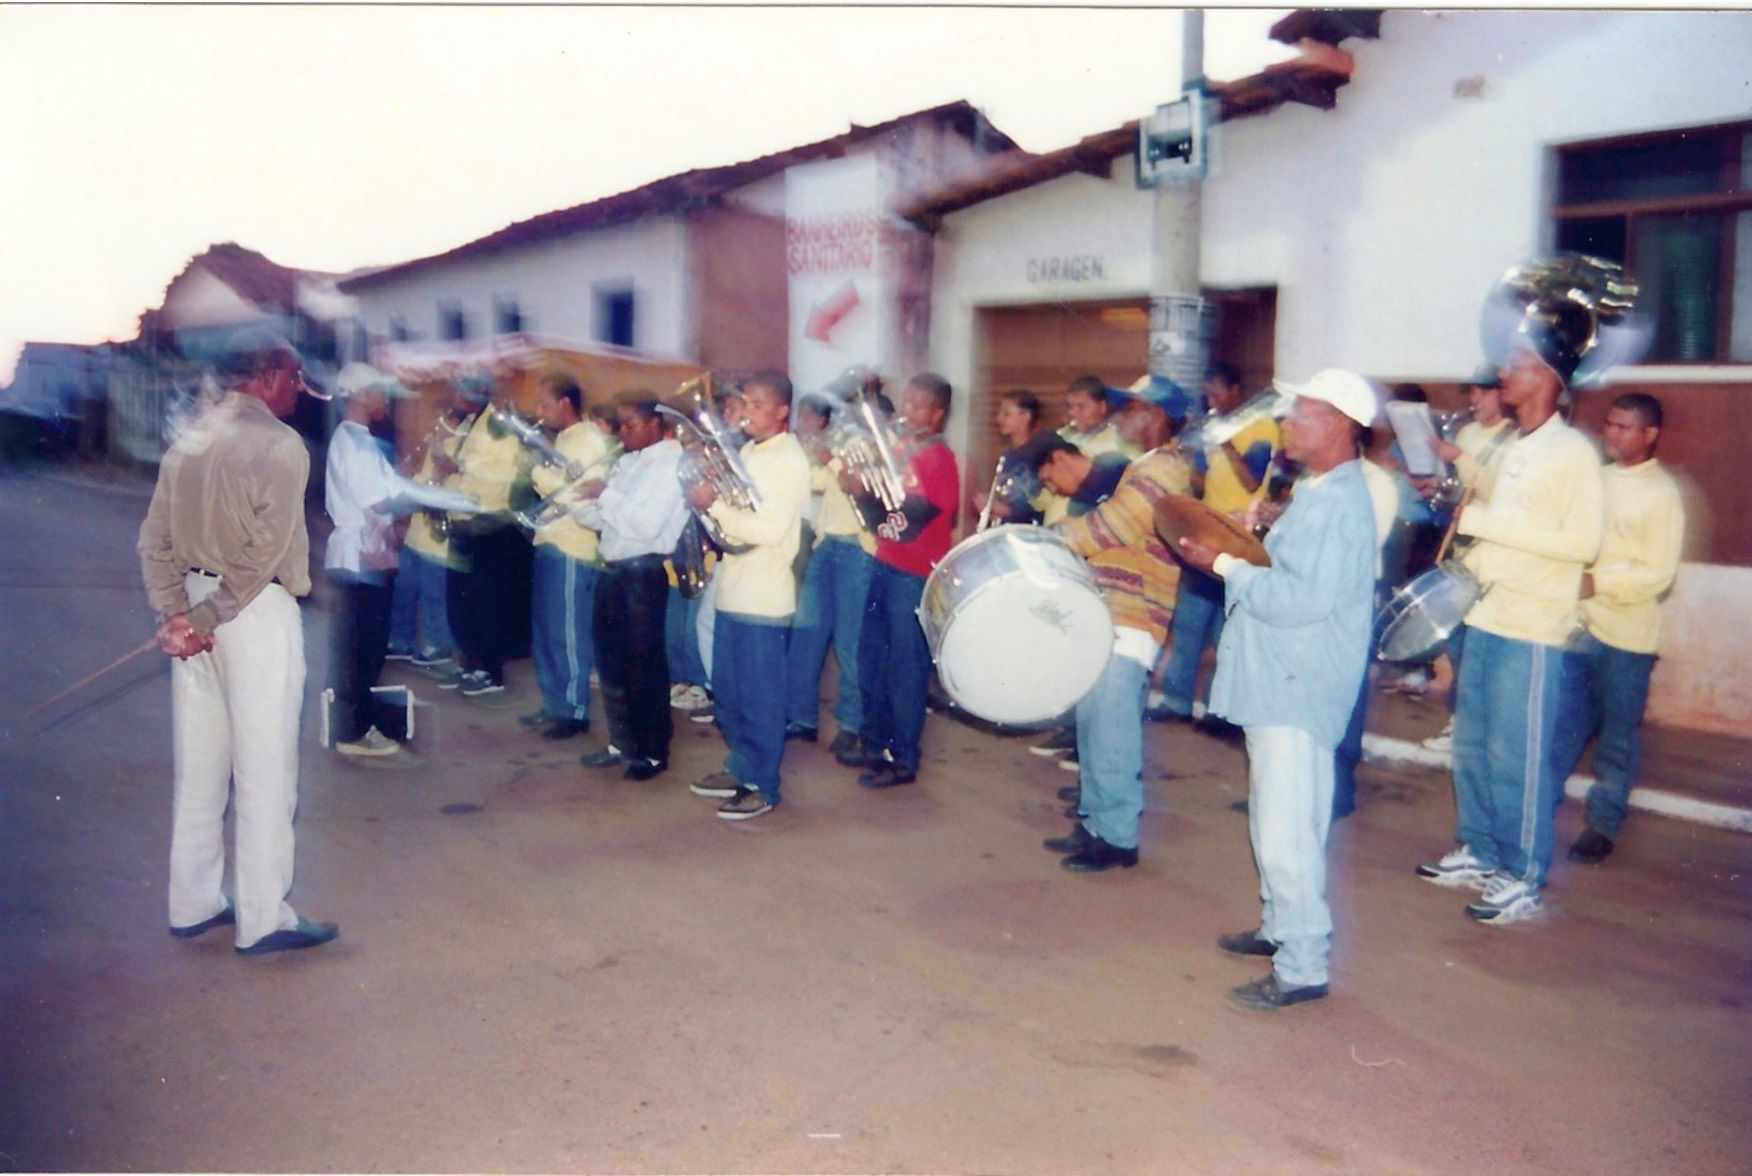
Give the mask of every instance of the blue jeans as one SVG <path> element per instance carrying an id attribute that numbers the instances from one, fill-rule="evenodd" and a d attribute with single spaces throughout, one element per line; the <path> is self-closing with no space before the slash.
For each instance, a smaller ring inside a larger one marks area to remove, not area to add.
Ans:
<path id="1" fill-rule="evenodd" d="M 1275 974 L 1285 988 L 1327 983 L 1332 922 L 1327 895 L 1326 839 L 1331 824 L 1334 749 L 1319 745 L 1307 731 L 1291 726 L 1253 726 L 1245 729 L 1249 766 L 1249 831 L 1262 888 L 1261 936 L 1280 945 L 1273 959 Z"/>
<path id="2" fill-rule="evenodd" d="M 1196 696 L 1208 699 L 1208 682 L 1202 693 L 1197 692 L 1197 682 L 1204 650 L 1219 641 L 1224 625 L 1224 587 L 1220 580 L 1197 572 L 1185 571 L 1181 575 L 1172 621 L 1170 654 L 1161 682 L 1165 709 L 1181 716 L 1191 715 Z"/>
<path id="3" fill-rule="evenodd" d="M 1092 690 L 1075 706 L 1083 827 L 1110 844 L 1129 850 L 1138 845 L 1138 823 L 1145 803 L 1141 775 L 1143 763 L 1143 705 L 1149 670 L 1143 663 L 1114 654 Z"/>
<path id="4" fill-rule="evenodd" d="M 449 657 L 455 655 L 455 643 L 448 621 L 447 598 L 447 567 L 404 546 L 399 553 L 399 570 L 395 581 L 390 620 L 389 648 L 395 651 L 417 653 L 433 657 Z"/>
<path id="5" fill-rule="evenodd" d="M 917 616 L 926 578 L 912 575 L 876 560 L 865 605 L 858 657 L 863 711 L 861 734 L 867 750 L 876 755 L 886 752 L 901 770 L 916 772 L 919 766 L 931 661 L 925 636 Z"/>
<path id="6" fill-rule="evenodd" d="M 589 679 L 596 662 L 592 629 L 599 572 L 594 566 L 571 558 L 550 543 L 535 546 L 532 600 L 532 653 L 542 697 L 542 711 L 551 716 L 588 722 L 590 702 Z"/>
<path id="7" fill-rule="evenodd" d="M 1592 760 L 1595 782 L 1586 796 L 1586 824 L 1608 838 L 1616 838 L 1628 811 L 1628 799 L 1640 762 L 1640 732 L 1656 655 L 1632 652 L 1605 644 L 1590 634 L 1584 637 L 1579 660 L 1581 672 L 1574 674 L 1558 735 L 1554 765 L 1559 781 L 1564 780 L 1577 764 L 1590 736 L 1599 735 Z"/>
<path id="8" fill-rule="evenodd" d="M 687 598 L 676 586 L 669 586 L 664 638 L 670 677 L 675 683 L 691 684 L 704 687 L 707 680 L 696 627 L 699 604 L 699 597 Z"/>
<path id="9" fill-rule="evenodd" d="M 1545 884 L 1552 858 L 1555 808 L 1562 795 L 1563 776 L 1556 766 L 1555 743 L 1569 679 L 1577 659 L 1561 649 L 1468 629 L 1458 685 L 1453 750 L 1453 769 L 1457 811 L 1456 840 L 1469 846 L 1484 865 L 1539 887 Z"/>
<path id="10" fill-rule="evenodd" d="M 816 547 L 808 566 L 790 636 L 787 715 L 788 722 L 814 729 L 819 726 L 820 693 L 819 685 L 828 646 L 832 643 L 839 666 L 838 694 L 833 713 L 841 732 L 861 733 L 863 710 L 859 684 L 858 647 L 861 635 L 863 612 L 875 561 L 854 538 L 828 536 Z"/>
<path id="11" fill-rule="evenodd" d="M 729 751 L 724 767 L 742 786 L 757 788 L 767 801 L 776 805 L 781 801 L 780 768 L 785 742 L 785 703 L 786 647 L 790 618 L 766 618 L 719 611 L 714 623 L 715 711 Z"/>

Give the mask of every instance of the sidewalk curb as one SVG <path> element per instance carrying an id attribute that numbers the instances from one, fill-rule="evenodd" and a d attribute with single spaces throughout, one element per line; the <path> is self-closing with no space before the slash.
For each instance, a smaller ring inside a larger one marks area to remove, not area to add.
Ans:
<path id="1" fill-rule="evenodd" d="M 1629 796 L 1629 806 L 1634 809 L 1695 822 L 1735 832 L 1752 833 L 1752 810 L 1698 799 L 1671 792 L 1638 786 L 1633 788 Z M 1365 759 L 1371 762 L 1383 762 L 1451 770 L 1451 753 L 1428 750 L 1415 742 L 1373 734 L 1364 734 L 1363 745 Z M 1568 779 L 1564 790 L 1567 796 L 1581 800 L 1595 781 L 1593 777 L 1577 773 Z"/>

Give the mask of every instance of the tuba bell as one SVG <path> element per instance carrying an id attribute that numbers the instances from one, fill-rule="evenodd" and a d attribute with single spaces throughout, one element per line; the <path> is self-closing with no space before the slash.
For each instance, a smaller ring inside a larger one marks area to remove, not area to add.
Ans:
<path id="1" fill-rule="evenodd" d="M 1572 253 L 1532 259 L 1509 269 L 1488 294 L 1480 318 L 1481 342 L 1489 362 L 1500 369 L 1516 347 L 1529 347 L 1574 387 L 1584 388 L 1600 384 L 1612 367 L 1638 362 L 1653 338 L 1653 322 L 1637 309 L 1639 286 L 1616 261 Z"/>
<path id="2" fill-rule="evenodd" d="M 707 373 L 680 384 L 673 398 L 689 409 L 685 413 L 663 403 L 658 406 L 659 413 L 672 420 L 685 453 L 678 473 L 684 489 L 703 482 L 712 486 L 720 499 L 741 510 L 758 510 L 762 506 L 760 495 L 740 456 L 730 430 L 713 405 L 713 374 Z M 694 510 L 694 515 L 715 546 L 732 555 L 749 549 L 726 539 L 717 521 L 704 511 Z"/>
<path id="3" fill-rule="evenodd" d="M 824 439 L 829 450 L 890 513 L 898 509 L 906 496 L 905 479 L 898 455 L 903 438 L 887 414 L 874 402 L 873 393 L 881 384 L 873 368 L 856 364 L 828 383 L 818 394 L 832 410 L 832 421 Z"/>

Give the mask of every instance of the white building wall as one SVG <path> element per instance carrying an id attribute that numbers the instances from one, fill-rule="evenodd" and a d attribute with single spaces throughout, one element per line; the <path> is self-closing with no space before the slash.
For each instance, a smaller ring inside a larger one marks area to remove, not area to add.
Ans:
<path id="1" fill-rule="evenodd" d="M 1265 116 L 1221 124 L 1204 193 L 1203 277 L 1207 286 L 1278 285 L 1278 371 L 1295 379 L 1328 365 L 1348 366 L 1381 378 L 1460 378 L 1479 363 L 1478 314 L 1485 293 L 1507 267 L 1545 248 L 1549 147 L 1576 140 L 1745 118 L 1751 98 L 1752 12 L 1428 12 L 1395 10 L 1384 14 L 1379 41 L 1347 40 L 1358 68 L 1331 112 L 1289 104 Z"/>
<path id="2" fill-rule="evenodd" d="M 367 332 L 386 339 L 398 315 L 416 338 L 438 339 L 440 304 L 456 303 L 464 310 L 471 339 L 493 334 L 495 299 L 516 299 L 527 331 L 564 340 L 589 341 L 596 339 L 596 290 L 630 283 L 634 291 L 634 346 L 655 356 L 687 358 L 695 354 L 684 223 L 678 216 L 663 216 L 498 251 L 487 256 L 446 262 L 355 291 Z"/>
<path id="3" fill-rule="evenodd" d="M 981 307 L 1148 297 L 1150 284 L 1153 231 L 1152 194 L 1136 190 L 1126 159 L 1116 162 L 1114 179 L 1105 180 L 1077 173 L 974 206 L 946 217 L 936 237 L 929 358 L 930 367 L 946 377 L 956 389 L 956 401 L 946 437 L 957 452 L 966 455 L 971 440 L 968 392 L 979 364 L 976 312 Z"/>

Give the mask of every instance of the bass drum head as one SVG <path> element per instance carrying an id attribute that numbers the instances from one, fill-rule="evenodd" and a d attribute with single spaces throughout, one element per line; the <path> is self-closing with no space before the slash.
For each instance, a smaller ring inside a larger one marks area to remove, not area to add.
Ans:
<path id="1" fill-rule="evenodd" d="M 1002 528 L 973 537 L 973 549 L 946 557 L 928 583 L 920 615 L 943 688 L 958 705 L 979 718 L 1008 725 L 1024 725 L 1048 721 L 1073 707 L 1096 683 L 1112 652 L 1113 628 L 1110 612 L 1085 564 L 1056 538 L 1035 528 Z"/>

